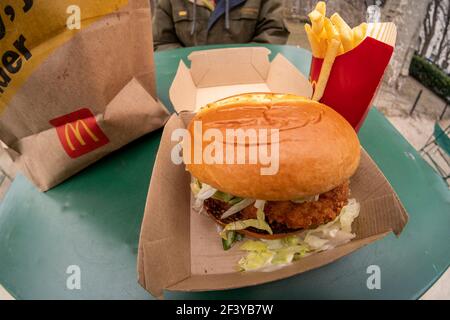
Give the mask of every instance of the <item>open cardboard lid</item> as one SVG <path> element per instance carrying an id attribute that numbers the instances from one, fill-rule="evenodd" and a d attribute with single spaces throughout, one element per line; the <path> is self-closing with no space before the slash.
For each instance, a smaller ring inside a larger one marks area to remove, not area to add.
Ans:
<path id="1" fill-rule="evenodd" d="M 177 112 L 188 111 L 197 111 L 200 107 L 223 98 L 238 94 L 252 92 L 278 92 L 294 94 L 311 98 L 313 90 L 307 78 L 298 71 L 283 55 L 279 54 L 270 63 L 269 58 L 270 50 L 263 47 L 248 47 L 244 48 L 233 48 L 198 51 L 190 54 L 188 58 L 191 62 L 190 70 L 181 59 L 175 78 L 169 92 L 172 104 Z"/>
<path id="2" fill-rule="evenodd" d="M 164 130 L 153 172 L 141 232 L 138 255 L 138 263 L 139 283 L 156 297 L 162 297 L 164 289 L 176 291 L 198 291 L 230 289 L 260 284 L 289 277 L 330 263 L 354 251 L 383 237 L 392 231 L 398 236 L 408 221 L 406 212 L 389 183 L 382 173 L 366 152 L 362 152 L 361 163 L 356 173 L 351 179 L 351 194 L 361 205 L 360 215 L 353 224 L 353 231 L 357 236 L 353 241 L 329 251 L 311 255 L 277 271 L 240 273 L 234 269 L 239 259 L 244 253 L 238 250 L 237 246 L 228 251 L 223 251 L 220 238 L 214 222 L 208 217 L 199 214 L 191 209 L 190 176 L 183 165 L 175 165 L 171 160 L 171 153 L 177 142 L 170 139 L 173 130 L 185 127 L 194 114 L 185 112 L 178 115 L 172 115 Z"/>

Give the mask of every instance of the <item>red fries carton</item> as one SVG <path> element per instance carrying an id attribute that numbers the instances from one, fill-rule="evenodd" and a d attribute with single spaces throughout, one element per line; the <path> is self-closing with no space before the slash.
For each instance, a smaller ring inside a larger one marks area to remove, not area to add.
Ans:
<path id="1" fill-rule="evenodd" d="M 382 23 L 378 24 L 370 24 L 367 33 L 367 37 L 354 49 L 336 57 L 323 95 L 320 101 L 334 109 L 347 119 L 352 126 L 358 131 L 362 126 L 393 53 L 395 44 L 396 34 L 396 26 L 392 23 Z M 322 67 L 324 60 L 313 56 L 310 73 L 310 79 L 313 86 L 317 83 Z"/>

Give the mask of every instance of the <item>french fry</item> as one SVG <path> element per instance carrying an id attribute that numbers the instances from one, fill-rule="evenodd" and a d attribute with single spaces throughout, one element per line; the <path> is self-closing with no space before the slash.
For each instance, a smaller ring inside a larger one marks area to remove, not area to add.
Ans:
<path id="1" fill-rule="evenodd" d="M 335 39 L 337 40 L 340 39 L 340 35 L 337 29 L 333 24 L 329 18 L 325 18 L 324 23 L 324 29 L 326 33 L 327 37 L 328 40 Z"/>
<path id="2" fill-rule="evenodd" d="M 305 29 L 308 39 L 310 43 L 313 56 L 319 58 L 323 57 L 323 45 L 318 37 L 313 31 L 311 25 L 307 24 L 305 24 Z"/>
<path id="3" fill-rule="evenodd" d="M 342 44 L 345 52 L 349 51 L 353 49 L 353 36 L 352 32 L 342 32 L 341 30 L 340 35 Z"/>
<path id="4" fill-rule="evenodd" d="M 338 55 L 341 55 L 345 53 L 344 46 L 343 48 L 342 42 L 339 47 Z"/>
<path id="5" fill-rule="evenodd" d="M 316 6 L 315 9 L 315 10 L 319 12 L 325 17 L 326 15 L 326 3 L 323 1 L 319 1 Z"/>
<path id="6" fill-rule="evenodd" d="M 326 87 L 328 82 L 335 59 L 338 54 L 341 44 L 340 40 L 332 39 L 329 43 L 325 56 L 319 77 L 313 96 L 313 100 L 320 101 L 323 96 Z"/>
<path id="7" fill-rule="evenodd" d="M 368 24 L 367 23 L 363 23 L 358 27 L 360 27 L 362 32 L 364 36 L 367 36 L 368 26 Z"/>
<path id="8" fill-rule="evenodd" d="M 322 33 L 324 25 L 324 17 L 319 11 L 315 10 L 308 15 L 311 21 L 312 25 L 312 29 L 316 35 L 320 35 Z"/>
<path id="9" fill-rule="evenodd" d="M 319 1 L 314 10 L 308 15 L 311 21 L 311 25 L 305 26 L 306 31 L 309 39 L 314 56 L 320 58 L 324 58 L 333 40 L 338 40 L 340 43 L 337 50 L 338 55 L 344 54 L 359 45 L 368 35 L 368 24 L 364 23 L 352 29 L 338 13 L 333 14 L 330 18 L 326 18 L 326 3 L 323 1 Z"/>
<path id="10" fill-rule="evenodd" d="M 334 25 L 338 28 L 338 30 L 343 31 L 350 32 L 351 30 L 350 26 L 346 23 L 344 19 L 337 13 L 334 13 L 330 18 L 330 19 Z"/>
<path id="11" fill-rule="evenodd" d="M 320 38 L 319 43 L 320 48 L 321 52 L 320 57 L 323 58 L 324 58 L 325 55 L 328 47 L 328 40 L 325 38 Z"/>
<path id="12" fill-rule="evenodd" d="M 342 44 L 344 48 L 345 52 L 349 51 L 354 48 L 353 47 L 353 31 L 337 12 L 336 13 L 332 15 L 330 19 L 339 31 Z"/>
<path id="13" fill-rule="evenodd" d="M 362 24 L 354 28 L 353 29 L 353 48 L 357 47 L 361 42 L 365 39 L 367 30 L 367 24 L 365 23 Z"/>

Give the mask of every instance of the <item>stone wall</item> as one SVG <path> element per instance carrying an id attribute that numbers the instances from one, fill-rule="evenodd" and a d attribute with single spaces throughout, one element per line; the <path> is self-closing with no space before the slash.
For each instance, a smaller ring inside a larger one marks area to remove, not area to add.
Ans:
<path id="1" fill-rule="evenodd" d="M 397 43 L 394 56 L 385 79 L 391 85 L 395 85 L 400 88 L 403 82 L 402 77 L 408 76 L 410 63 L 415 50 L 416 50 L 421 27 L 426 14 L 426 10 L 429 0 L 388 0 L 382 11 L 382 15 L 385 21 L 391 21 L 397 24 L 398 34 Z"/>

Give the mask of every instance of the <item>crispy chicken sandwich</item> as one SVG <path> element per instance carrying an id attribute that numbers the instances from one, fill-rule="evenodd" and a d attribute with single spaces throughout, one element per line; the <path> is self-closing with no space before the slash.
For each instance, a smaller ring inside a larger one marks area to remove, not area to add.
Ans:
<path id="1" fill-rule="evenodd" d="M 260 239 L 279 239 L 306 230 L 314 229 L 335 220 L 348 203 L 349 195 L 349 180 L 357 169 L 360 159 L 360 143 L 354 130 L 346 120 L 332 109 L 320 103 L 299 96 L 267 93 L 255 93 L 235 96 L 210 104 L 200 110 L 190 122 L 188 129 L 191 134 L 191 145 L 195 144 L 195 122 L 201 122 L 203 132 L 211 128 L 227 137 L 230 129 L 253 130 L 277 130 L 276 139 L 261 139 L 256 143 L 258 148 L 275 144 L 276 157 L 279 163 L 276 172 L 272 174 L 261 174 L 264 165 L 259 161 L 236 164 L 186 161 L 186 167 L 193 177 L 191 188 L 199 206 L 224 229 L 222 234 L 231 231 Z M 222 141 L 224 155 L 232 150 L 235 156 L 239 150 L 244 151 L 247 158 L 255 144 L 248 140 L 236 139 L 231 142 L 227 140 Z M 204 148 L 212 140 L 202 137 L 201 143 Z"/>

